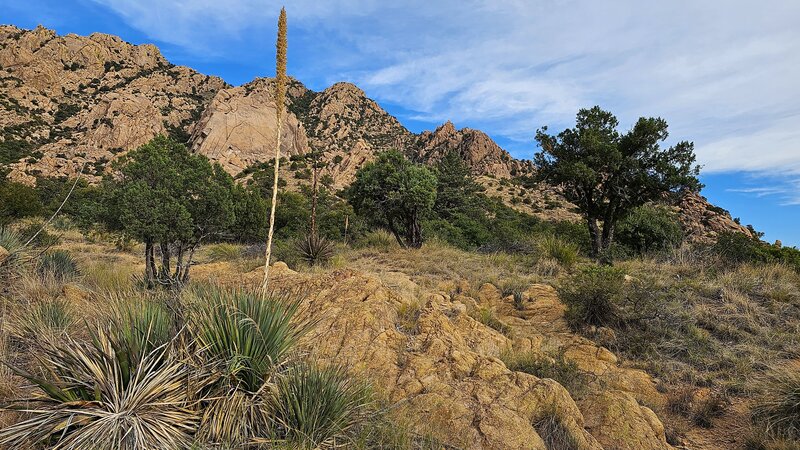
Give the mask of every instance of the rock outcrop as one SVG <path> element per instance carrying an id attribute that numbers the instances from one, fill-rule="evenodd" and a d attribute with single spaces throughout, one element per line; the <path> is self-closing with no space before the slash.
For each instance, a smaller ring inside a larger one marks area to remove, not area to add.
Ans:
<path id="1" fill-rule="evenodd" d="M 221 79 L 200 74 L 188 68 L 171 65 L 153 45 L 131 45 L 114 36 L 96 33 L 87 37 L 75 35 L 57 36 L 54 31 L 39 27 L 34 30 L 25 30 L 10 26 L 0 27 L 0 138 L 18 157 L 16 161 L 11 160 L 12 178 L 31 183 L 36 174 L 51 176 L 74 176 L 81 167 L 89 179 L 94 180 L 106 170 L 107 163 L 121 154 L 146 142 L 159 133 L 170 134 L 185 142 L 189 127 L 197 120 L 211 97 L 219 90 L 227 86 Z"/>
<path id="2" fill-rule="evenodd" d="M 700 243 L 714 243 L 719 234 L 727 232 L 737 232 L 752 237 L 750 230 L 733 219 L 728 211 L 709 203 L 706 198 L 695 192 L 686 192 L 681 194 L 673 207 L 682 225 L 688 240 Z"/>
<path id="3" fill-rule="evenodd" d="M 379 394 L 388 400 L 396 414 L 411 421 L 419 433 L 427 434 L 450 446 L 465 449 L 547 449 L 545 442 L 559 432 L 558 438 L 574 444 L 569 448 L 590 449 L 670 450 L 665 440 L 663 426 L 651 408 L 663 407 L 664 399 L 655 389 L 653 380 L 642 371 L 622 368 L 613 353 L 570 332 L 563 317 L 564 308 L 551 286 L 533 285 L 525 293 L 521 309 L 511 297 L 503 298 L 497 288 L 487 283 L 475 297 L 423 289 L 404 274 L 394 272 L 375 275 L 346 270 L 320 274 L 299 274 L 277 262 L 271 272 L 274 286 L 309 293 L 300 310 L 301 318 L 314 318 L 315 326 L 305 339 L 304 347 L 316 360 L 343 365 L 354 374 L 369 379 Z M 527 352 L 544 357 L 558 351 L 588 375 L 588 390 L 575 398 L 556 381 L 510 370 L 500 358 L 505 351 Z M 475 320 L 468 312 L 478 307 L 492 309 L 511 331 L 505 335 Z M 235 286 L 258 285 L 263 273 L 259 270 L 219 281 Z M 194 277 L 219 276 L 233 272 L 218 265 L 198 266 Z"/>

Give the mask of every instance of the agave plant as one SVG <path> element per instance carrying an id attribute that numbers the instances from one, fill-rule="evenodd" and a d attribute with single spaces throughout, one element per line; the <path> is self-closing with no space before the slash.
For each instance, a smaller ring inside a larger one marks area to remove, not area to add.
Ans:
<path id="1" fill-rule="evenodd" d="M 125 359 L 118 354 L 112 339 L 105 330 L 94 331 L 91 343 L 85 343 L 66 337 L 59 343 L 52 342 L 43 344 L 41 359 L 47 369 L 46 374 L 40 377 L 12 367 L 15 372 L 41 388 L 42 395 L 26 400 L 25 407 L 17 408 L 27 414 L 27 418 L 0 431 L 0 446 L 20 447 L 45 445 L 63 449 L 105 448 L 128 449 L 185 448 L 191 444 L 191 438 L 199 420 L 187 393 L 193 392 L 187 365 L 169 356 L 165 345 L 143 356 L 126 378 L 123 366 Z"/>
<path id="2" fill-rule="evenodd" d="M 210 287 L 195 290 L 198 301 L 190 323 L 206 365 L 213 368 L 217 373 L 216 381 L 208 392 L 201 427 L 202 438 L 235 446 L 250 442 L 255 438 L 270 435 L 270 423 L 265 402 L 268 394 L 272 388 L 274 375 L 288 362 L 291 351 L 306 328 L 304 324 L 295 323 L 294 316 L 299 305 L 299 301 L 273 296 L 262 298 L 259 294 L 243 291 L 231 291 Z"/>
<path id="3" fill-rule="evenodd" d="M 322 264 L 328 261 L 333 255 L 334 247 L 332 242 L 314 233 L 310 233 L 298 241 L 296 245 L 297 250 L 303 260 L 312 265 Z"/>
<path id="4" fill-rule="evenodd" d="M 323 367 L 313 364 L 301 364 L 291 368 L 277 378 L 275 394 L 269 399 L 270 410 L 277 429 L 277 434 L 294 448 L 319 449 L 340 447 L 350 441 L 350 433 L 365 417 L 365 413 L 370 403 L 368 391 L 365 385 L 351 377 L 340 367 Z"/>

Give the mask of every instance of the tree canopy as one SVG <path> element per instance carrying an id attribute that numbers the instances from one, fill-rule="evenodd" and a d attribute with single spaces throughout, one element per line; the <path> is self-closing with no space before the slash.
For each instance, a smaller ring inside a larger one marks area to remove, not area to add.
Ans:
<path id="1" fill-rule="evenodd" d="M 379 224 L 388 228 L 402 247 L 420 248 L 423 242 L 421 220 L 432 208 L 436 199 L 437 179 L 433 172 L 425 166 L 410 162 L 398 151 L 392 150 L 378 153 L 375 160 L 364 165 L 357 171 L 355 180 L 348 190 L 347 195 L 355 211 L 361 215 L 373 217 Z"/>
<path id="2" fill-rule="evenodd" d="M 566 129 L 557 135 L 549 135 L 546 127 L 537 131 L 536 139 L 542 150 L 535 156 L 540 178 L 563 187 L 565 196 L 581 210 L 586 219 L 591 237 L 593 253 L 597 256 L 607 251 L 612 243 L 615 224 L 633 208 L 658 199 L 666 193 L 684 189 L 699 190 L 701 185 L 698 179 L 699 167 L 695 163 L 694 144 L 685 140 L 667 148 L 660 146 L 668 137 L 666 120 L 659 118 L 640 118 L 629 132 L 623 133 L 617 132 L 618 120 L 613 114 L 596 106 L 578 111 L 575 127 Z"/>

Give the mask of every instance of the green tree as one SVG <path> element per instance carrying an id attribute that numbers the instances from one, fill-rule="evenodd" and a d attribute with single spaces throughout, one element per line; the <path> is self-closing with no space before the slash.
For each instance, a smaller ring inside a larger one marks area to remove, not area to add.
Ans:
<path id="1" fill-rule="evenodd" d="M 479 195 L 484 189 L 475 181 L 466 163 L 457 151 L 451 150 L 436 164 L 436 174 L 438 182 L 434 211 L 442 218 L 449 219 L 459 213 L 474 215 L 480 212 L 483 197 Z"/>
<path id="2" fill-rule="evenodd" d="M 180 286 L 188 281 L 190 268 L 195 250 L 203 241 L 224 234 L 235 221 L 234 195 L 235 191 L 233 180 L 218 164 L 212 165 L 204 156 L 192 154 L 183 146 L 163 136 L 158 136 L 148 143 L 133 151 L 119 161 L 120 177 L 114 188 L 114 194 L 108 196 L 112 204 L 108 209 L 108 226 L 116 226 L 145 243 L 145 278 L 149 286 L 159 283 Z M 156 246 L 159 247 L 161 259 L 160 267 L 155 263 Z M 176 261 L 174 271 L 171 266 L 173 255 Z"/>
<path id="3" fill-rule="evenodd" d="M 554 136 L 547 133 L 547 127 L 537 130 L 536 139 L 542 150 L 535 156 L 540 178 L 564 187 L 564 195 L 582 211 L 590 233 L 593 256 L 605 256 L 612 242 L 616 223 L 633 208 L 658 199 L 666 192 L 684 189 L 698 190 L 702 187 L 697 178 L 699 167 L 695 163 L 694 144 L 685 140 L 665 149 L 660 144 L 668 137 L 666 121 L 660 118 L 640 118 L 631 130 L 624 134 L 617 132 L 618 120 L 614 115 L 596 106 L 590 109 L 581 109 L 577 115 L 576 126 Z"/>
<path id="4" fill-rule="evenodd" d="M 34 188 L 23 184 L 6 180 L 0 181 L 0 226 L 4 226 L 17 219 L 31 216 L 39 214 L 42 210 L 42 205 Z"/>
<path id="5" fill-rule="evenodd" d="M 640 255 L 649 252 L 666 250 L 678 246 L 684 238 L 682 228 L 673 212 L 662 206 L 644 205 L 634 209 L 619 222 L 617 236 L 618 242 L 624 245 Z"/>
<path id="6" fill-rule="evenodd" d="M 402 247 L 420 248 L 423 242 L 421 223 L 422 218 L 432 210 L 436 198 L 437 178 L 427 167 L 411 163 L 398 151 L 392 150 L 379 153 L 374 161 L 368 163 L 357 170 L 355 182 L 348 188 L 347 195 L 356 212 L 364 216 L 373 217 L 378 224 L 387 227 L 393 234 Z"/>

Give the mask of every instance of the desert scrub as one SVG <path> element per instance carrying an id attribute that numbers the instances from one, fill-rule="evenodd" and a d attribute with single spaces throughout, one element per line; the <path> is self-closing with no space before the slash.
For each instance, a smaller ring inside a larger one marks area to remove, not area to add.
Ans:
<path id="1" fill-rule="evenodd" d="M 54 298 L 40 301 L 29 306 L 24 313 L 18 312 L 11 321 L 10 332 L 18 338 L 30 342 L 54 338 L 61 338 L 76 322 L 75 312 L 69 302 L 62 298 Z"/>
<path id="2" fill-rule="evenodd" d="M 399 306 L 397 310 L 398 318 L 397 326 L 401 331 L 412 334 L 416 334 L 418 330 L 418 321 L 422 311 L 421 302 L 417 300 L 408 303 L 404 303 Z"/>
<path id="3" fill-rule="evenodd" d="M 534 426 L 537 432 L 544 442 L 547 450 L 577 450 L 580 448 L 578 440 L 573 436 L 563 424 L 562 421 L 555 412 L 548 412 L 545 416 L 537 421 Z"/>
<path id="4" fill-rule="evenodd" d="M 354 243 L 354 248 L 364 248 L 373 249 L 378 251 L 387 252 L 391 250 L 399 249 L 400 247 L 395 237 L 390 232 L 380 229 L 378 230 L 370 231 Z"/>
<path id="5" fill-rule="evenodd" d="M 611 326 L 620 322 L 619 309 L 624 297 L 624 272 L 619 268 L 600 266 L 589 266 L 581 269 L 578 273 L 562 282 L 557 289 L 561 300 L 567 305 L 566 319 L 575 329 L 584 325 L 599 326 Z"/>
<path id="6" fill-rule="evenodd" d="M 551 354 L 542 354 L 531 352 L 521 352 L 506 351 L 500 354 L 500 359 L 505 363 L 509 370 L 527 373 L 537 377 L 553 379 L 563 386 L 575 398 L 580 398 L 587 393 L 588 384 L 591 380 L 590 374 L 581 371 L 575 362 L 567 359 L 562 351 Z"/>

